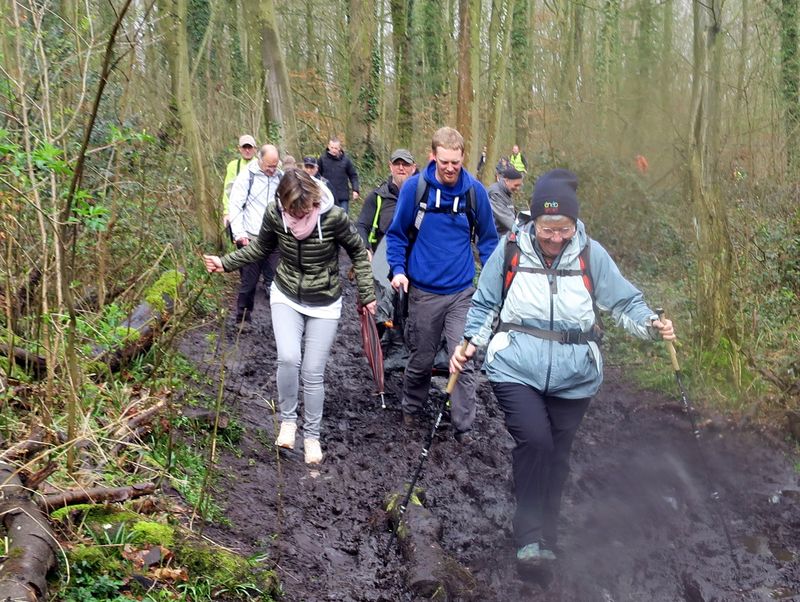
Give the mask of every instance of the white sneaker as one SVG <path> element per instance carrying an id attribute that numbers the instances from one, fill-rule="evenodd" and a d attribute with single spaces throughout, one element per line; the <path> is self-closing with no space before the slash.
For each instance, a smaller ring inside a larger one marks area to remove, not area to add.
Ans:
<path id="1" fill-rule="evenodd" d="M 280 431 L 275 444 L 279 447 L 287 449 L 294 449 L 296 432 L 297 426 L 295 422 L 285 421 L 281 423 Z"/>
<path id="2" fill-rule="evenodd" d="M 319 440 L 310 438 L 304 438 L 305 458 L 305 464 L 317 464 L 321 463 L 323 456 Z"/>

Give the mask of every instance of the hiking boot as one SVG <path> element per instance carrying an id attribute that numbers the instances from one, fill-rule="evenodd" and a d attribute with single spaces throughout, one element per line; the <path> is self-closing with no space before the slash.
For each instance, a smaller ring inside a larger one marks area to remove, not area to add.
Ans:
<path id="1" fill-rule="evenodd" d="M 323 456 L 319 440 L 311 438 L 305 438 L 304 442 L 305 456 L 305 464 L 315 465 L 321 463 Z"/>
<path id="2" fill-rule="evenodd" d="M 517 561 L 526 565 L 534 566 L 545 562 L 554 561 L 556 558 L 554 553 L 550 550 L 544 549 L 540 546 L 539 542 L 535 542 L 527 545 L 519 549 L 516 554 Z"/>
<path id="3" fill-rule="evenodd" d="M 285 421 L 281 423 L 280 431 L 275 444 L 279 447 L 291 450 L 294 449 L 295 444 L 296 430 L 297 426 L 295 422 Z"/>

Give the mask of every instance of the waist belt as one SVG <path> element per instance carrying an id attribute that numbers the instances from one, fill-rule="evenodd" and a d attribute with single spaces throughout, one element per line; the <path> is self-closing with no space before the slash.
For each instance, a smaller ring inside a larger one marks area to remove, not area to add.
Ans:
<path id="1" fill-rule="evenodd" d="M 585 344 L 591 341 L 595 342 L 599 342 L 600 338 L 594 331 L 588 333 L 579 331 L 561 331 L 542 329 L 518 324 L 502 322 L 498 328 L 498 332 L 519 331 L 542 339 L 554 341 L 564 344 Z"/>

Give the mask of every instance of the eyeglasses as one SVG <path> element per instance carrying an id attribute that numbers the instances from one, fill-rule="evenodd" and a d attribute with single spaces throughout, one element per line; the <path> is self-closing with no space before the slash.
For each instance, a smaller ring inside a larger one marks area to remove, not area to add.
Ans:
<path id="1" fill-rule="evenodd" d="M 240 147 L 243 149 L 248 149 L 246 150 L 254 149 L 255 147 L 249 144 L 245 144 Z"/>
<path id="2" fill-rule="evenodd" d="M 575 232 L 575 226 L 573 225 L 557 228 L 540 227 L 537 224 L 536 229 L 539 237 L 543 239 L 550 239 L 559 234 L 563 238 L 570 238 Z"/>

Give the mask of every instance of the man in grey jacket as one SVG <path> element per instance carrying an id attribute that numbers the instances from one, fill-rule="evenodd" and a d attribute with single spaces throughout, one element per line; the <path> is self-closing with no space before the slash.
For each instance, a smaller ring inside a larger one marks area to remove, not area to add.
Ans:
<path id="1" fill-rule="evenodd" d="M 233 238 L 238 249 L 248 245 L 250 240 L 258 237 L 266 207 L 270 202 L 274 202 L 275 193 L 283 173 L 278 169 L 279 153 L 275 146 L 268 144 L 261 147 L 258 153 L 258 161 L 249 162 L 246 170 L 242 170 L 234 181 L 229 197 L 229 206 L 228 211 Z M 268 291 L 273 279 L 279 255 L 274 254 L 256 262 L 242 267 L 240 271 L 241 282 L 237 300 L 237 322 L 250 321 L 254 305 L 255 292 L 260 278 L 263 274 L 266 290 Z"/>
<path id="2" fill-rule="evenodd" d="M 513 167 L 508 166 L 501 173 L 497 181 L 488 187 L 488 194 L 498 235 L 501 237 L 512 229 L 516 220 L 516 209 L 512 198 L 521 188 L 523 181 L 523 175 Z"/>

